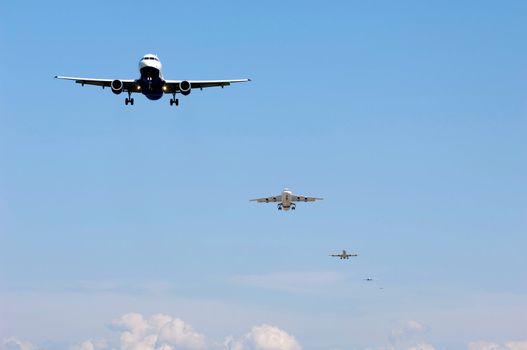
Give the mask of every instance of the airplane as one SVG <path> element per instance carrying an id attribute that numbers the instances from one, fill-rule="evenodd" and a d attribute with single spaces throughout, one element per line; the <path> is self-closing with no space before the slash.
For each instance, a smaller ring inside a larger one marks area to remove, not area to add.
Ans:
<path id="1" fill-rule="evenodd" d="M 369 277 L 368 277 L 364 279 L 364 281 L 368 281 L 369 282 L 375 280 L 373 278 Z"/>
<path id="2" fill-rule="evenodd" d="M 339 257 L 341 259 L 349 259 L 349 257 L 356 257 L 359 255 L 355 253 L 347 253 L 346 250 L 343 250 L 342 253 L 338 254 L 330 254 L 330 256 L 335 257 Z"/>
<path id="3" fill-rule="evenodd" d="M 260 203 L 279 202 L 277 206 L 278 206 L 278 210 L 288 211 L 289 209 L 294 210 L 296 209 L 296 202 L 313 202 L 317 200 L 322 200 L 323 198 L 310 197 L 294 195 L 289 189 L 285 188 L 280 195 L 272 196 L 273 197 L 268 197 L 253 199 L 250 201 L 255 201 Z"/>
<path id="4" fill-rule="evenodd" d="M 179 106 L 179 99 L 176 98 L 176 92 L 185 96 L 189 95 L 192 89 L 201 89 L 211 87 L 223 87 L 235 83 L 247 82 L 251 79 L 219 80 L 167 80 L 163 77 L 162 70 L 162 65 L 158 57 L 153 54 L 146 54 L 139 62 L 140 77 L 137 79 L 97 79 L 77 77 L 55 76 L 56 79 L 68 80 L 72 80 L 81 85 L 92 85 L 101 86 L 102 88 L 109 87 L 114 94 L 119 94 L 123 92 L 127 92 L 128 96 L 125 100 L 125 105 L 133 105 L 135 100 L 131 96 L 132 93 L 141 93 L 146 96 L 149 100 L 158 100 L 165 94 L 173 94 L 169 104 Z"/>

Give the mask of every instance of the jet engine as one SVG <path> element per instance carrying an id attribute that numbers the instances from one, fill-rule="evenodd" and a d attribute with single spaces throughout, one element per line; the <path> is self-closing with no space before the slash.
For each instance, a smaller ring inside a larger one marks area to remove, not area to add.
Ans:
<path id="1" fill-rule="evenodd" d="M 111 89 L 114 94 L 119 94 L 122 92 L 123 88 L 123 82 L 119 80 L 113 80 L 111 83 Z"/>
<path id="2" fill-rule="evenodd" d="M 180 93 L 185 96 L 190 94 L 191 90 L 191 86 L 190 82 L 189 82 L 185 80 L 185 81 L 180 82 L 179 87 Z"/>

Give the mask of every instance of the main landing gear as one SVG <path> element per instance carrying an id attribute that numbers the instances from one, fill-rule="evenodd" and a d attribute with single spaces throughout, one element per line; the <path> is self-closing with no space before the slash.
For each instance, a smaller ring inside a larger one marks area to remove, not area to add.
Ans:
<path id="1" fill-rule="evenodd" d="M 173 98 L 170 99 L 170 104 L 171 106 L 175 104 L 177 107 L 179 104 L 179 99 L 178 99 L 174 96 L 177 94 L 173 93 Z"/>
<path id="2" fill-rule="evenodd" d="M 296 210 L 296 204 L 295 203 L 291 203 L 291 210 Z"/>
<path id="3" fill-rule="evenodd" d="M 131 92 L 128 92 L 128 98 L 125 98 L 125 105 L 131 104 L 129 105 L 134 105 L 134 98 L 131 98 Z"/>
<path id="4" fill-rule="evenodd" d="M 282 210 L 282 204 L 280 203 L 277 205 L 278 209 L 278 210 Z"/>

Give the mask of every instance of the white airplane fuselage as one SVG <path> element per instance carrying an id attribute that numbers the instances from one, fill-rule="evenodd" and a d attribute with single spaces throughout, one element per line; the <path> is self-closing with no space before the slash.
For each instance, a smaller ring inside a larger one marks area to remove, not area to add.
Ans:
<path id="1" fill-rule="evenodd" d="M 292 193 L 293 192 L 286 188 L 282 191 L 281 197 L 282 201 L 279 205 L 279 209 L 286 211 L 290 210 L 291 208 L 294 210 L 296 205 L 292 201 Z"/>
<path id="2" fill-rule="evenodd" d="M 340 255 L 340 259 L 350 259 L 348 258 L 352 255 L 350 254 L 349 254 L 345 251 L 347 250 L 343 250 L 341 254 Z"/>
<path id="3" fill-rule="evenodd" d="M 351 257 L 355 257 L 359 255 L 356 253 L 349 253 L 345 250 L 344 250 L 339 254 L 332 254 L 331 256 L 335 257 L 339 257 L 339 259 L 349 259 Z"/>
<path id="4" fill-rule="evenodd" d="M 163 87 L 165 83 L 162 73 L 162 65 L 158 57 L 152 54 L 146 54 L 139 62 L 140 78 L 136 82 L 141 93 L 151 100 L 159 100 L 163 95 Z"/>

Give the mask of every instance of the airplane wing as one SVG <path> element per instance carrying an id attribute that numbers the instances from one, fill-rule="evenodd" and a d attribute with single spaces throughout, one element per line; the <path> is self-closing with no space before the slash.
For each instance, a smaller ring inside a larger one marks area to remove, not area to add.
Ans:
<path id="1" fill-rule="evenodd" d="M 91 78 L 73 77 L 59 76 L 55 76 L 56 79 L 67 80 L 71 80 L 83 86 L 86 85 L 92 85 L 104 87 L 111 87 L 111 82 L 115 79 L 95 79 Z M 123 84 L 123 91 L 128 91 L 135 92 L 135 80 L 120 80 Z"/>
<path id="2" fill-rule="evenodd" d="M 233 80 L 188 80 L 191 86 L 191 89 L 201 89 L 211 87 L 221 87 L 228 86 L 234 83 L 239 83 L 251 81 L 250 79 L 237 79 Z M 174 93 L 180 91 L 179 86 L 183 80 L 165 80 L 165 87 L 166 87 L 163 91 L 166 93 Z"/>
<path id="3" fill-rule="evenodd" d="M 310 197 L 302 196 L 292 195 L 291 200 L 294 202 L 313 202 L 317 200 L 322 200 L 323 198 Z"/>
<path id="4" fill-rule="evenodd" d="M 341 255 L 339 254 L 330 254 L 331 257 L 341 257 Z"/>
<path id="5" fill-rule="evenodd" d="M 261 203 L 276 202 L 280 202 L 282 201 L 282 197 L 281 195 L 277 195 L 277 196 L 268 197 L 253 199 L 250 201 L 255 201 Z"/>

